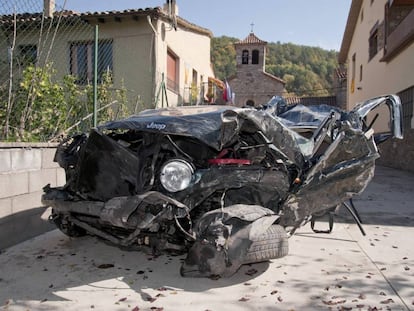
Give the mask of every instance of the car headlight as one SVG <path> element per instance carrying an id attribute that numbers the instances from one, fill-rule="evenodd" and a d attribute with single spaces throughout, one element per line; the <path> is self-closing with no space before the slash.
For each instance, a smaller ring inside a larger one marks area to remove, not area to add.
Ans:
<path id="1" fill-rule="evenodd" d="M 186 189 L 189 185 L 192 179 L 194 171 L 191 165 L 187 162 L 183 160 L 179 159 L 175 159 L 165 163 L 161 170 L 160 176 L 160 180 L 162 185 L 167 191 L 172 192 L 177 192 Z"/>

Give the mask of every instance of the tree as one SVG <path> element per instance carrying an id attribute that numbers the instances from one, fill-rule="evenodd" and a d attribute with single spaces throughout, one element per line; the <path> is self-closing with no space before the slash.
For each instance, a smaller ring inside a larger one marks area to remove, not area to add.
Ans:
<path id="1" fill-rule="evenodd" d="M 238 39 L 224 36 L 216 38 L 213 38 L 211 42 L 211 58 L 213 66 L 214 71 L 217 78 L 223 80 L 235 74 L 236 72 L 236 52 L 234 47 L 234 43 L 238 41 Z"/>
<path id="2" fill-rule="evenodd" d="M 286 80 L 286 89 L 290 94 L 294 94 L 300 96 L 320 96 L 331 95 L 335 93 L 333 77 L 334 70 L 338 66 L 337 61 L 337 51 L 328 51 L 318 47 L 313 47 L 278 42 L 267 44 L 266 72 Z M 224 36 L 218 37 L 212 39 L 211 52 L 211 58 L 215 71 L 216 77 L 222 80 L 236 73 L 236 53 L 233 45 L 239 39 Z"/>

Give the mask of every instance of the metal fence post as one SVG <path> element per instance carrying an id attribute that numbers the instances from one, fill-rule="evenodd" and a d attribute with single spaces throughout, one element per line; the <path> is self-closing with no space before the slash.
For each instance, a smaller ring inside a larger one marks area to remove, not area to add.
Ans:
<path id="1" fill-rule="evenodd" d="M 95 25 L 95 29 L 94 48 L 94 68 L 93 89 L 93 126 L 96 127 L 97 125 L 97 115 L 98 111 L 97 104 L 98 99 L 97 92 L 98 76 L 97 78 L 98 70 L 98 34 L 99 32 L 98 25 Z"/>

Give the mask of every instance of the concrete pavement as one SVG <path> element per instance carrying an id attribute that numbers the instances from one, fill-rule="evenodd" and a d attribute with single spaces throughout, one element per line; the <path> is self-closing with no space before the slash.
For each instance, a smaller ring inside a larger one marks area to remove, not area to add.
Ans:
<path id="1" fill-rule="evenodd" d="M 338 214 L 332 234 L 314 234 L 308 225 L 304 226 L 289 241 L 290 250 L 288 256 L 270 262 L 244 266 L 231 278 L 219 280 L 183 278 L 179 275 L 180 262 L 184 256 L 164 256 L 155 257 L 138 252 L 126 252 L 92 237 L 72 239 L 55 230 L 7 249 L 0 254 L 0 310 L 170 310 L 297 310 L 414 310 L 414 175 L 384 167 L 377 167 L 375 177 L 363 194 L 353 200 L 362 218 L 367 236 L 362 235 L 344 209 Z M 324 222 L 317 222 L 315 226 L 323 230 L 328 225 Z"/>

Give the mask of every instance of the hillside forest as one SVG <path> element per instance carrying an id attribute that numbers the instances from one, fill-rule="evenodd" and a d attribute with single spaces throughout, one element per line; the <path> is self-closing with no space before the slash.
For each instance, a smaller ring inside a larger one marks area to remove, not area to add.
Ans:
<path id="1" fill-rule="evenodd" d="M 286 89 L 289 95 L 294 96 L 326 96 L 335 94 L 334 81 L 334 71 L 337 66 L 337 51 L 331 50 L 327 50 L 317 47 L 304 46 L 291 43 L 276 43 L 267 43 L 266 62 L 265 71 L 278 77 L 283 79 L 286 83 Z M 236 52 L 233 44 L 240 39 L 224 36 L 213 38 L 211 42 L 211 58 L 216 77 L 222 80 L 229 78 L 236 73 Z"/>

